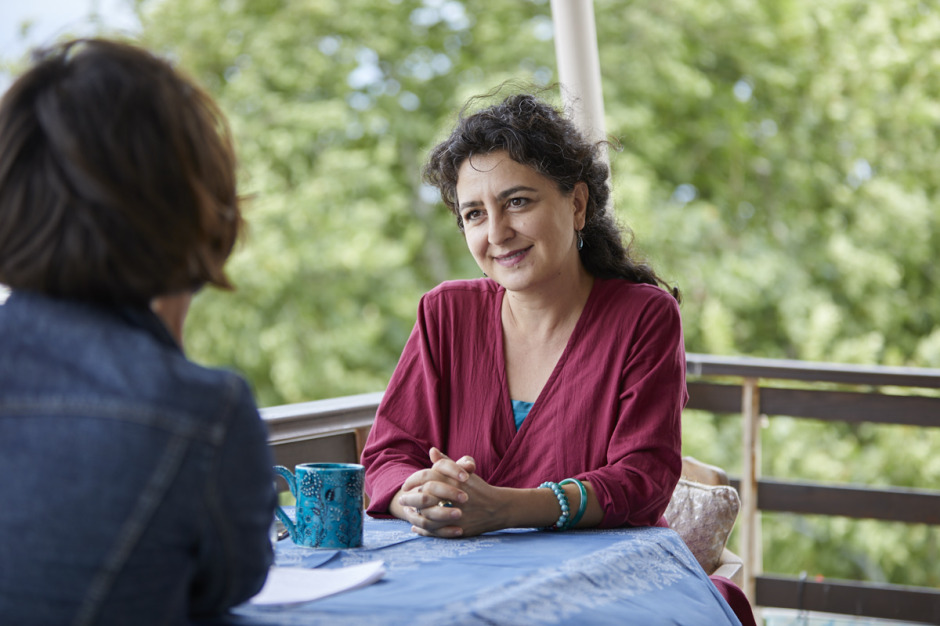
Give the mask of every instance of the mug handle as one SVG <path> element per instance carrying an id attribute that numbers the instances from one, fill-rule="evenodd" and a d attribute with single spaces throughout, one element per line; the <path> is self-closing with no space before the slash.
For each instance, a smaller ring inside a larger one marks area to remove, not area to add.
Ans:
<path id="1" fill-rule="evenodd" d="M 280 466 L 274 466 L 275 472 L 285 479 L 292 495 L 296 498 L 297 494 L 296 478 L 286 467 Z M 284 525 L 287 529 L 292 540 L 295 540 L 296 534 L 296 527 L 294 522 L 289 518 L 280 505 L 277 505 L 275 511 L 276 516 Z"/>

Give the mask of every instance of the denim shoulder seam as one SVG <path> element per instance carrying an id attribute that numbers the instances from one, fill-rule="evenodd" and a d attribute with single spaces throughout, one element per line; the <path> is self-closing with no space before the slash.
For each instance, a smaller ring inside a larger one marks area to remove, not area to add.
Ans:
<path id="1" fill-rule="evenodd" d="M 146 402 L 57 395 L 55 396 L 10 396 L 0 399 L 0 419 L 15 417 L 33 417 L 40 416 L 88 419 L 111 419 L 160 428 L 178 435 L 205 440 L 218 446 L 220 435 L 215 418 L 207 423 L 197 418 L 196 414 L 164 407 L 155 407 L 152 403 Z"/>

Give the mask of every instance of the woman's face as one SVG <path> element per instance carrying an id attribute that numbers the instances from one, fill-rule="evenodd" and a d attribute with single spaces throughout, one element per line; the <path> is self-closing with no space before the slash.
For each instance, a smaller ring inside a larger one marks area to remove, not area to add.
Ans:
<path id="1" fill-rule="evenodd" d="M 523 291 L 535 289 L 551 289 L 565 281 L 575 279 L 580 268 L 576 230 L 583 228 L 588 192 L 585 183 L 579 183 L 570 194 L 563 194 L 554 182 L 528 166 L 512 160 L 504 150 L 468 159 L 459 167 L 456 188 L 459 214 L 463 221 L 466 240 L 470 251 L 482 271 L 510 291 Z"/>

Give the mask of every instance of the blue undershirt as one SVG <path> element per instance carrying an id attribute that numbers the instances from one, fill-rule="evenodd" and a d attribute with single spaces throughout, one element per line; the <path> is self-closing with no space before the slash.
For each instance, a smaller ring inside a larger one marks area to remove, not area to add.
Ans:
<path id="1" fill-rule="evenodd" d="M 521 426 L 525 418 L 526 418 L 534 403 L 530 402 L 511 400 L 515 424 L 517 431 Z"/>

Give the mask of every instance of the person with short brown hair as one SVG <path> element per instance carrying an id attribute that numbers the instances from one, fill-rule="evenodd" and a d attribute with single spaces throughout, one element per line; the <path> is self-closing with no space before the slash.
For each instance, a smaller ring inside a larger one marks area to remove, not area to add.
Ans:
<path id="1" fill-rule="evenodd" d="M 0 130 L 0 283 L 57 297 L 117 303 L 148 302 L 156 296 L 191 290 L 205 283 L 232 288 L 222 268 L 242 227 L 235 178 L 235 158 L 225 119 L 210 96 L 164 61 L 128 44 L 102 40 L 76 40 L 40 54 L 38 63 L 11 86 L 5 95 Z"/>
<path id="2" fill-rule="evenodd" d="M 81 39 L 39 51 L 31 68 L 16 80 L 0 100 L 0 282 L 13 289 L 0 314 L 0 500 L 0 622 L 15 624 L 167 624 L 217 615 L 253 596 L 263 585 L 273 556 L 269 535 L 275 501 L 272 465 L 264 427 L 246 381 L 234 373 L 202 367 L 188 360 L 182 350 L 182 329 L 193 293 L 204 284 L 232 288 L 223 268 L 242 228 L 232 143 L 224 117 L 209 95 L 165 60 L 133 44 L 101 39 Z"/>

